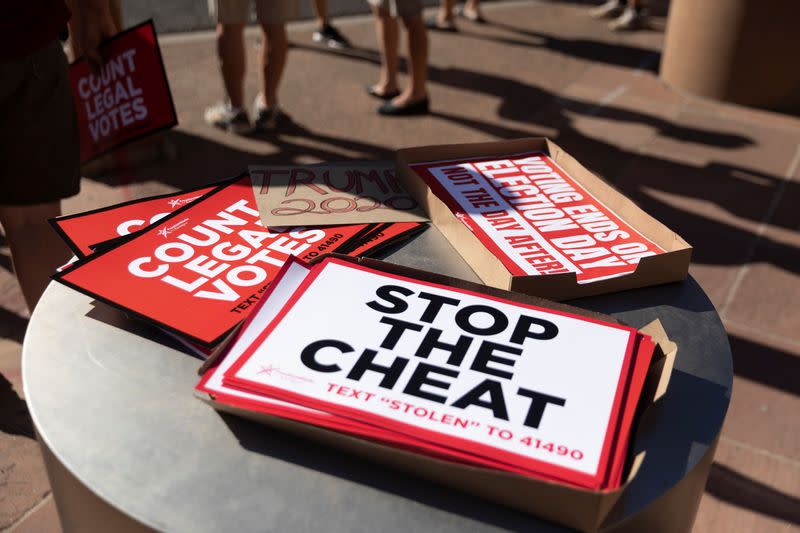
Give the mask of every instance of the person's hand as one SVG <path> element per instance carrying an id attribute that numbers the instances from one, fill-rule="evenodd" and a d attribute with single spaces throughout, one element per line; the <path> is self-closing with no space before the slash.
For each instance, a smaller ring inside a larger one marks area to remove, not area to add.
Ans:
<path id="1" fill-rule="evenodd" d="M 73 37 L 77 42 L 79 48 L 87 58 L 93 72 L 97 73 L 104 60 L 98 49 L 99 45 L 105 40 L 119 32 L 111 15 L 109 0 L 74 0 L 72 4 L 74 21 L 73 27 L 76 33 Z"/>

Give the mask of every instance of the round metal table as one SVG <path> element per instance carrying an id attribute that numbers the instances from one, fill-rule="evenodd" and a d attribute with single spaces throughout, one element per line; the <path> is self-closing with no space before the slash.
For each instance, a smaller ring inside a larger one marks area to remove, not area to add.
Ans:
<path id="1" fill-rule="evenodd" d="M 559 526 L 387 469 L 246 420 L 218 413 L 192 395 L 201 361 L 185 353 L 158 331 L 54 282 L 33 314 L 23 346 L 23 377 L 27 401 L 42 447 L 64 531 L 134 531 L 148 527 L 166 531 L 384 532 L 389 531 L 565 531 Z M 667 393 L 655 406 L 653 427 L 634 442 L 635 451 L 647 450 L 643 466 L 613 512 L 617 529 L 673 532 L 691 528 L 730 399 L 733 369 L 727 337 L 715 309 L 691 277 L 684 282 L 569 302 L 613 315 L 638 328 L 658 317 L 679 348 Z M 434 227 L 384 256 L 386 260 L 473 281 L 479 281 L 457 253 Z"/>

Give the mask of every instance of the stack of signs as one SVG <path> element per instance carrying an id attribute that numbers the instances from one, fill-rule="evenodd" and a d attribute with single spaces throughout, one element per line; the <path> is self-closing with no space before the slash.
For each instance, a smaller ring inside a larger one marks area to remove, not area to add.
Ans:
<path id="1" fill-rule="evenodd" d="M 214 366 L 205 373 L 197 388 L 202 397 L 220 409 L 236 412 L 262 413 L 341 432 L 385 445 L 449 461 L 499 470 L 595 490 L 612 489 L 620 485 L 633 416 L 654 349 L 651 339 L 631 328 L 568 312 L 538 307 L 424 279 L 419 270 L 411 277 L 377 263 L 374 268 L 342 257 L 329 257 L 311 267 L 291 259 Z"/>
<path id="2" fill-rule="evenodd" d="M 201 355 L 205 355 L 247 316 L 288 258 L 296 256 L 306 260 L 346 247 L 352 253 L 357 248 L 362 253 L 385 243 L 389 238 L 377 238 L 366 251 L 360 244 L 381 229 L 380 225 L 352 225 L 311 228 L 265 228 L 260 221 L 249 176 L 244 176 L 184 192 L 143 199 L 51 220 L 51 224 L 75 252 L 77 260 L 53 276 L 56 280 L 134 316 L 155 324 L 183 341 Z M 403 235 L 412 234 L 411 229 L 405 229 Z"/>
<path id="3" fill-rule="evenodd" d="M 583 284 L 616 277 L 634 272 L 641 258 L 665 252 L 622 219 L 558 166 L 551 158 L 541 151 L 520 154 L 414 164 L 410 167 L 425 181 L 430 188 L 502 263 L 513 275 L 528 276 L 574 272 L 579 283 Z"/>
<path id="4" fill-rule="evenodd" d="M 152 19 L 120 33 L 102 44 L 99 51 L 105 61 L 99 72 L 93 73 L 87 58 L 80 58 L 69 66 L 69 75 L 79 128 L 80 142 L 80 161 L 85 163 L 120 146 L 173 126 L 178 122 Z"/>

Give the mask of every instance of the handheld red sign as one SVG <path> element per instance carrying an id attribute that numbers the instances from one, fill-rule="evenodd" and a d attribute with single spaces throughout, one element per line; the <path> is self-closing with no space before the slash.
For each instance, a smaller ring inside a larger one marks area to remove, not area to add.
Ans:
<path id="1" fill-rule="evenodd" d="M 101 45 L 100 50 L 104 62 L 98 74 L 92 74 L 87 58 L 80 58 L 69 66 L 69 75 L 79 127 L 80 143 L 80 159 L 82 164 L 120 146 L 177 124 L 177 118 L 153 23 L 149 20 L 132 28 L 122 31 Z"/>

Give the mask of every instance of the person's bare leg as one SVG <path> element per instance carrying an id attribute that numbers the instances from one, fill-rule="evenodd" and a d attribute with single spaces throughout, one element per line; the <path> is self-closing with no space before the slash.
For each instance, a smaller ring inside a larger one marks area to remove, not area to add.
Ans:
<path id="1" fill-rule="evenodd" d="M 266 107 L 270 108 L 278 104 L 277 93 L 285 67 L 288 53 L 288 38 L 284 23 L 274 24 L 261 23 L 264 36 L 263 42 L 259 51 L 260 73 L 260 94 Z"/>
<path id="2" fill-rule="evenodd" d="M 394 92 L 398 90 L 397 76 L 398 70 L 398 54 L 399 32 L 398 24 L 396 19 L 390 16 L 387 10 L 372 6 L 371 8 L 375 17 L 376 27 L 376 33 L 379 45 L 381 57 L 381 67 L 378 82 L 372 88 L 379 94 L 385 94 Z"/>
<path id="3" fill-rule="evenodd" d="M 463 8 L 463 12 L 465 17 L 471 20 L 479 20 L 484 18 L 481 12 L 480 7 L 480 0 L 466 0 Z"/>
<path id="4" fill-rule="evenodd" d="M 217 24 L 217 50 L 221 72 L 226 92 L 232 107 L 237 108 L 244 108 L 244 81 L 246 65 L 244 41 L 244 24 Z"/>
<path id="5" fill-rule="evenodd" d="M 56 268 L 65 264 L 70 255 L 68 249 L 48 223 L 46 219 L 61 215 L 60 202 L 27 206 L 0 206 L 0 219 L 11 253 L 15 272 L 28 307 L 32 312 Z"/>
<path id="6" fill-rule="evenodd" d="M 440 4 L 437 13 L 436 22 L 438 26 L 445 28 L 455 26 L 454 15 L 455 0 L 440 0 Z"/>
<path id="7" fill-rule="evenodd" d="M 427 98 L 427 92 L 426 88 L 427 78 L 428 44 L 427 29 L 421 15 L 415 17 L 403 19 L 408 35 L 409 65 L 409 85 L 391 102 L 400 107 L 409 105 Z"/>
<path id="8" fill-rule="evenodd" d="M 320 29 L 324 27 L 329 24 L 328 7 L 327 0 L 315 0 L 312 2 L 316 17 L 317 25 Z"/>

